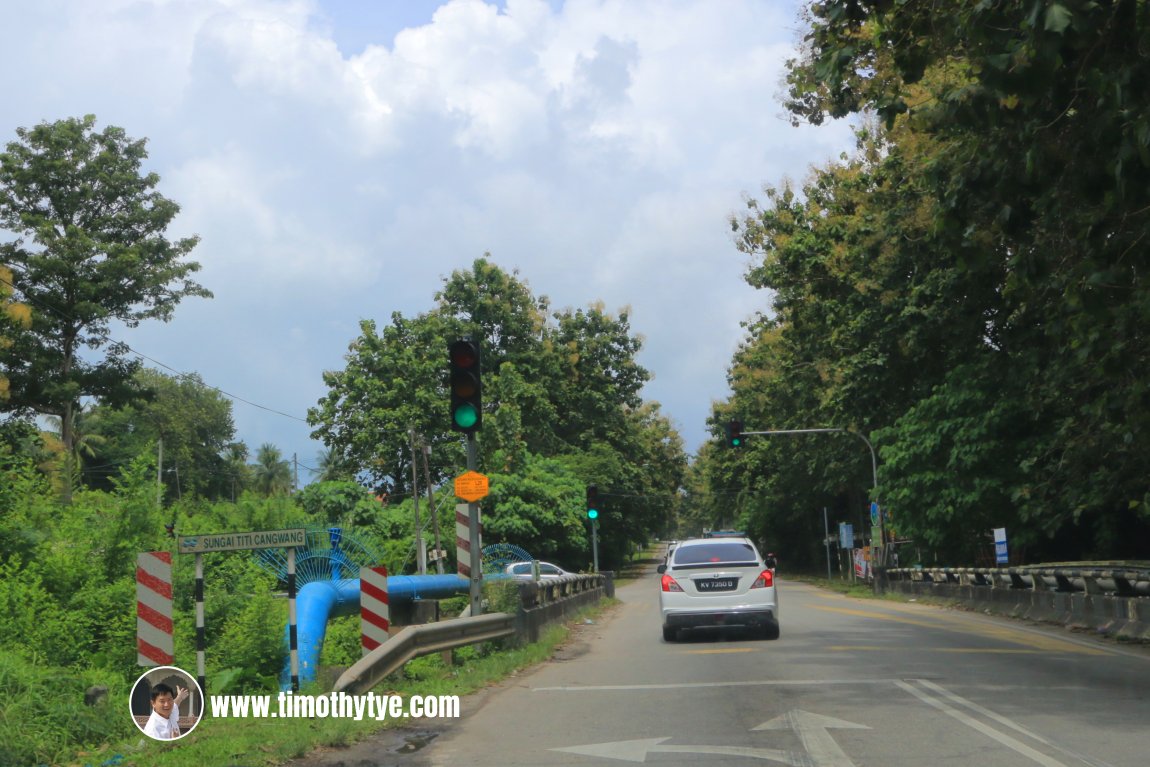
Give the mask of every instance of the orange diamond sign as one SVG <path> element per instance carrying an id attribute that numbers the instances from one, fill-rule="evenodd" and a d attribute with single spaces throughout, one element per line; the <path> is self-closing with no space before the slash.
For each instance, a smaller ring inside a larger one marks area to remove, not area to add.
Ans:
<path id="1" fill-rule="evenodd" d="M 454 490 L 457 497 L 470 502 L 476 502 L 485 497 L 489 492 L 488 477 L 475 471 L 468 471 L 454 479 Z"/>

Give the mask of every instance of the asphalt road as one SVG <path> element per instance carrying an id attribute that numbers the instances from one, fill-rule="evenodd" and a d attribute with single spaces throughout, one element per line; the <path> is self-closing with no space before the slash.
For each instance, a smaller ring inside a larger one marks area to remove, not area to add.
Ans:
<path id="1" fill-rule="evenodd" d="M 658 576 L 651 575 L 617 590 L 622 603 L 595 625 L 581 626 L 556 659 L 466 702 L 464 719 L 430 723 L 433 740 L 423 741 L 416 721 L 409 755 L 377 743 L 375 752 L 332 763 L 418 767 L 469 765 L 606 765 L 642 762 L 654 765 L 749 765 L 763 762 L 801 767 L 928 766 L 1029 767 L 1147 767 L 1150 763 L 1150 648 L 1119 646 L 1053 629 L 924 605 L 850 599 L 795 582 L 780 581 L 782 638 L 770 642 L 733 632 L 664 643 L 657 606 Z"/>

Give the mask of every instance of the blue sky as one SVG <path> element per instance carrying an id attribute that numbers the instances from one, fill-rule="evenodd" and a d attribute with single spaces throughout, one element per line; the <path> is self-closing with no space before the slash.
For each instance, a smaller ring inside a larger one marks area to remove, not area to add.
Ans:
<path id="1" fill-rule="evenodd" d="M 309 467 L 320 449 L 302 419 L 323 394 L 322 371 L 339 368 L 362 319 L 427 311 L 444 278 L 486 253 L 558 308 L 602 303 L 610 312 L 629 306 L 632 328 L 646 343 L 639 359 L 655 376 L 644 392 L 677 424 L 692 452 L 707 438 L 704 419 L 729 394 L 724 373 L 744 333 L 740 324 L 769 301 L 741 280 L 749 262 L 733 245 L 727 218 L 766 185 L 802 177 L 853 146 L 848 125 L 792 128 L 778 100 L 785 66 L 800 33 L 799 2 L 768 0 L 451 0 L 45 0 L 6 4 L 0 139 L 11 140 L 17 127 L 90 113 L 150 142 L 147 169 L 161 175 L 161 191 L 182 206 L 171 236 L 199 233 L 200 280 L 216 298 L 186 300 L 170 323 L 152 323 L 119 335 L 136 351 L 254 404 L 235 402 L 236 435 L 253 449 L 268 441 Z"/>

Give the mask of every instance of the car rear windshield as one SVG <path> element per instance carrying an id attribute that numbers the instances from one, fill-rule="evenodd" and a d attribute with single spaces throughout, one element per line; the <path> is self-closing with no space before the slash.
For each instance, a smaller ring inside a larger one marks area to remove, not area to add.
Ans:
<path id="1" fill-rule="evenodd" d="M 715 564 L 752 566 L 757 565 L 758 561 L 755 549 L 748 542 L 726 541 L 716 541 L 712 543 L 678 547 L 674 553 L 674 566 L 687 567 L 709 566 Z"/>

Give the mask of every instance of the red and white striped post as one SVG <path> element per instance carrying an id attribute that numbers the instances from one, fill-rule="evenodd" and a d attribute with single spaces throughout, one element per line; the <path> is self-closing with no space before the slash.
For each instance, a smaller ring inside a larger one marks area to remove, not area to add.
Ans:
<path id="1" fill-rule="evenodd" d="M 456 504 L 456 523 L 457 571 L 459 575 L 465 578 L 471 578 L 470 520 L 468 504 Z"/>
<path id="2" fill-rule="evenodd" d="M 386 566 L 360 568 L 361 629 L 363 652 L 364 656 L 386 642 L 389 636 L 389 603 L 387 581 L 388 576 Z"/>
<path id="3" fill-rule="evenodd" d="M 172 610 L 172 559 L 169 551 L 138 553 L 136 573 L 138 666 L 165 666 L 174 664 L 174 652 Z"/>

